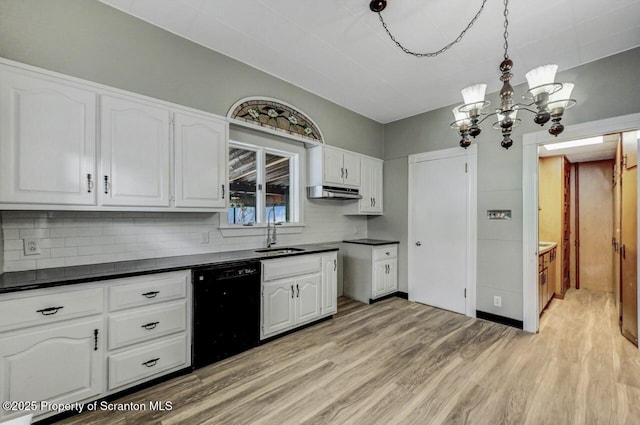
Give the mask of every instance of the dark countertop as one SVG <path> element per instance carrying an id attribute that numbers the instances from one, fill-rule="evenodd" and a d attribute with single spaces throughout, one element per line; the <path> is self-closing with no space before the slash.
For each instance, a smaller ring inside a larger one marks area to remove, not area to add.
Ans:
<path id="1" fill-rule="evenodd" d="M 368 239 L 345 240 L 342 242 L 347 243 L 356 244 L 367 245 L 376 246 L 380 245 L 397 244 L 400 242 L 398 241 L 381 240 L 375 239 L 370 239 L 366 238 Z"/>
<path id="2" fill-rule="evenodd" d="M 339 249 L 335 248 L 326 244 L 314 244 L 286 246 L 304 249 L 304 251 L 281 254 L 273 254 L 257 253 L 254 249 L 235 251 L 180 256 L 128 261 L 88 265 L 64 267 L 4 273 L 0 277 L 0 294 L 4 293 L 81 283 L 146 274 L 181 270 L 249 260 L 260 260 L 334 251 Z M 281 248 L 277 246 L 273 249 Z"/>

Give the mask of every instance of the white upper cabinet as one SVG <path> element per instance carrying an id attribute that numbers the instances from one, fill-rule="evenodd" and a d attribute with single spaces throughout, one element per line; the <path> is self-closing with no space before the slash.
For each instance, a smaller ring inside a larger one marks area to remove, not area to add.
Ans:
<path id="1" fill-rule="evenodd" d="M 17 63 L 0 58 L 0 209 L 9 209 L 183 211 L 224 211 L 228 188 L 228 123 L 224 118 L 178 105 Z"/>
<path id="2" fill-rule="evenodd" d="M 312 147 L 308 151 L 309 161 L 308 174 L 309 172 L 308 185 L 311 186 L 322 185 L 353 188 L 359 188 L 361 183 L 360 168 L 361 155 L 324 145 Z"/>
<path id="3" fill-rule="evenodd" d="M 101 96 L 101 130 L 100 134 L 101 160 L 101 179 L 100 184 L 101 204 L 108 206 L 149 206 L 168 207 L 170 203 L 169 195 L 170 151 L 170 132 L 169 127 L 170 113 L 165 107 L 157 106 L 132 98 L 124 98 L 109 96 Z"/>
<path id="4" fill-rule="evenodd" d="M 345 214 L 350 215 L 383 215 L 383 161 L 376 158 L 366 156 L 362 156 L 360 161 L 361 163 L 361 172 L 360 193 L 362 197 L 358 203 L 350 203 L 345 205 Z"/>
<path id="5" fill-rule="evenodd" d="M 228 130 L 228 123 L 223 120 L 200 115 L 176 112 L 174 116 L 175 164 L 175 207 L 200 207 L 225 209 L 227 194 Z"/>
<path id="6" fill-rule="evenodd" d="M 43 75 L 0 65 L 0 202 L 7 203 L 77 205 L 95 205 L 96 199 L 96 129 L 96 94 L 70 82 L 61 82 Z"/>

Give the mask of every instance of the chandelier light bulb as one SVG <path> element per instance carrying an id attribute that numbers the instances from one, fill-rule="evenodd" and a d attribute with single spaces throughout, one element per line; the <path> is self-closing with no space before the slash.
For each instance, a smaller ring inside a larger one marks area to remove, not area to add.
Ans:
<path id="1" fill-rule="evenodd" d="M 458 127 L 461 127 L 470 125 L 470 120 L 467 113 L 463 112 L 460 111 L 458 107 L 454 107 L 452 111 L 455 119 L 455 123 L 456 123 Z"/>

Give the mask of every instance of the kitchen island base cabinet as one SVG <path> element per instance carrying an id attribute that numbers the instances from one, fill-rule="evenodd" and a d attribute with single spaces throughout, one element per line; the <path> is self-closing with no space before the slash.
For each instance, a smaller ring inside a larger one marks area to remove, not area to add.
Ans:
<path id="1" fill-rule="evenodd" d="M 337 304 L 337 256 L 334 252 L 327 254 L 314 254 L 262 261 L 262 275 L 261 340 L 271 337 L 335 313 Z"/>
<path id="2" fill-rule="evenodd" d="M 361 302 L 368 303 L 377 298 L 397 292 L 398 288 L 397 275 L 397 244 L 377 245 L 371 245 L 356 243 L 344 243 L 344 295 Z"/>

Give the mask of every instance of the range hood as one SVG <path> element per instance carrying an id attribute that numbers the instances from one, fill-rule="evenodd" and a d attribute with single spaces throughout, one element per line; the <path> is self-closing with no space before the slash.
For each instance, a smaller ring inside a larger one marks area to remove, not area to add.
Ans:
<path id="1" fill-rule="evenodd" d="M 346 200 L 362 199 L 358 189 L 342 188 L 338 187 L 317 185 L 318 186 L 307 186 L 307 197 L 310 199 L 323 199 Z"/>

